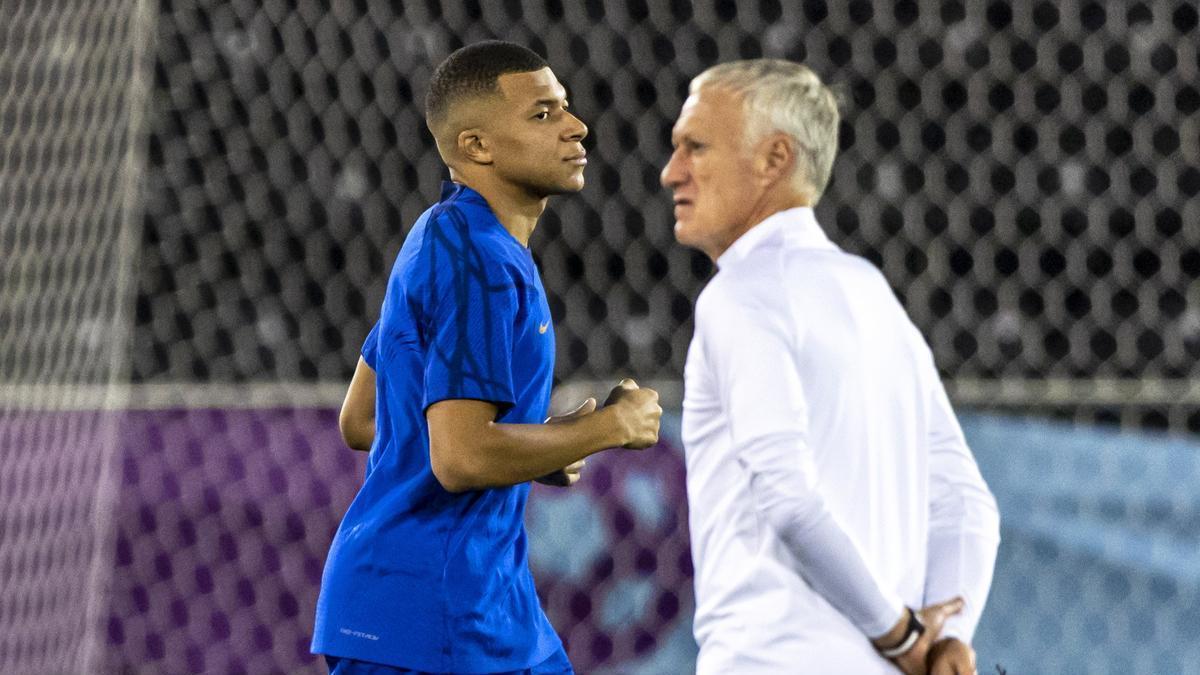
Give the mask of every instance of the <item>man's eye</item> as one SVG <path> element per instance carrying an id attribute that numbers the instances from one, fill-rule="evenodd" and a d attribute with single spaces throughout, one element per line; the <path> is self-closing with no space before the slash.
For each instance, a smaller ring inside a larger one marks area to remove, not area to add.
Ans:
<path id="1" fill-rule="evenodd" d="M 549 111 L 543 111 L 536 114 L 535 118 L 539 120 L 543 120 L 548 119 L 549 115 Z"/>

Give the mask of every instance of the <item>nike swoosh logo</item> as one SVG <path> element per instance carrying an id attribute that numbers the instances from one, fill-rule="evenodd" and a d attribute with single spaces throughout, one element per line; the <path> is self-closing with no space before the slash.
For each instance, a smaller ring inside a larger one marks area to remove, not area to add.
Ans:
<path id="1" fill-rule="evenodd" d="M 545 334 L 549 328 L 550 322 L 548 321 L 539 325 L 539 334 Z"/>

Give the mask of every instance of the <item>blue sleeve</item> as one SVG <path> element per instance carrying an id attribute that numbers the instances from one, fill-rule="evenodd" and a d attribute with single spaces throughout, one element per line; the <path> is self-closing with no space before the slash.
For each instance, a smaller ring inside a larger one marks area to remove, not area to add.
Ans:
<path id="1" fill-rule="evenodd" d="M 378 336 L 380 324 L 378 320 L 371 329 L 364 342 L 361 349 L 361 355 L 364 360 L 371 369 L 377 371 Z"/>
<path id="2" fill-rule="evenodd" d="M 425 258 L 426 289 L 422 325 L 426 347 L 423 410 L 443 399 L 471 399 L 493 402 L 505 413 L 515 402 L 512 372 L 512 354 L 514 324 L 518 309 L 518 291 L 508 268 L 488 247 L 489 241 L 474 242 L 468 224 L 456 220 L 442 227 L 430 227 L 422 253 Z"/>

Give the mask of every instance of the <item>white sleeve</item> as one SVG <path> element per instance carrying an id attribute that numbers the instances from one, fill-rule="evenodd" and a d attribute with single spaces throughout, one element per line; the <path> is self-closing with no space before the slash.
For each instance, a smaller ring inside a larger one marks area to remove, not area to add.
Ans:
<path id="1" fill-rule="evenodd" d="M 970 642 L 981 615 L 990 588 L 999 539 L 999 514 L 994 498 L 983 479 L 966 442 L 944 389 L 935 372 L 932 380 L 930 430 L 930 520 L 924 602 L 929 605 L 961 596 L 965 603 L 964 610 L 946 621 L 941 635 Z"/>
<path id="2" fill-rule="evenodd" d="M 904 604 L 896 594 L 885 590 L 871 572 L 854 542 L 831 514 L 816 487 L 816 468 L 808 444 L 807 407 L 794 348 L 802 339 L 793 323 L 777 308 L 750 305 L 749 298 L 724 299 L 712 293 L 697 309 L 697 331 L 704 331 L 706 361 L 712 365 L 730 422 L 732 441 L 738 463 L 747 474 L 756 512 L 774 529 L 799 563 L 798 573 L 869 638 L 888 632 L 904 613 Z"/>

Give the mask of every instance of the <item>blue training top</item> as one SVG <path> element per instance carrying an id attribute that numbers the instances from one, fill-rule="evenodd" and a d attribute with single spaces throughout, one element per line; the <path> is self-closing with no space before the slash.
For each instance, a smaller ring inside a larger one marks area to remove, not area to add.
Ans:
<path id="1" fill-rule="evenodd" d="M 535 667 L 561 649 L 561 643 L 541 609 L 527 561 L 527 538 L 523 519 L 529 484 L 454 494 L 443 489 L 431 472 L 426 408 L 445 399 L 479 399 L 498 405 L 498 423 L 543 423 L 548 411 L 554 362 L 554 334 L 546 296 L 530 252 L 505 230 L 480 194 L 464 186 L 446 182 L 440 202 L 421 215 L 403 245 L 390 276 L 379 322 L 364 346 L 363 358 L 377 371 L 376 431 L 364 482 L 337 531 L 328 556 L 317 606 L 312 652 L 434 672 L 501 672 Z"/>

